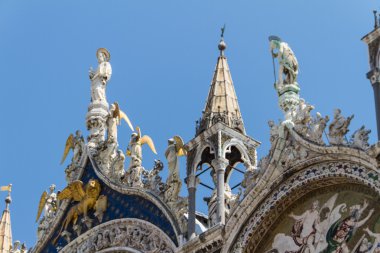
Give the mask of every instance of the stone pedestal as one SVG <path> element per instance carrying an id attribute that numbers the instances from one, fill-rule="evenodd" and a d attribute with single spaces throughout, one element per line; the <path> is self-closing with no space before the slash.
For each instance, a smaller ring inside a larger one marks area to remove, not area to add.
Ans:
<path id="1" fill-rule="evenodd" d="M 294 112 L 295 112 L 300 100 L 299 93 L 300 89 L 298 83 L 293 83 L 295 84 L 286 84 L 278 85 L 279 107 L 283 110 L 286 122 L 287 121 L 291 121 L 293 120 Z"/>
<path id="2" fill-rule="evenodd" d="M 90 131 L 88 138 L 88 147 L 91 149 L 96 148 L 99 144 L 105 140 L 105 135 L 107 127 L 106 128 L 106 123 L 109 112 L 109 106 L 107 102 L 106 101 L 102 101 L 102 102 L 91 103 L 88 108 L 88 112 L 86 116 L 87 129 Z"/>

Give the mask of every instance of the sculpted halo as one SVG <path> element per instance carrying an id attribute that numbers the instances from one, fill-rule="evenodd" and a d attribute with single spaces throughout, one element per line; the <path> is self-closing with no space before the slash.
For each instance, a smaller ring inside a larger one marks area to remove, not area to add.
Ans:
<path id="1" fill-rule="evenodd" d="M 110 55 L 109 51 L 105 48 L 99 48 L 96 53 L 96 56 L 98 59 L 99 62 L 99 53 L 103 53 L 104 54 L 106 59 L 105 59 L 108 63 L 110 60 Z"/>

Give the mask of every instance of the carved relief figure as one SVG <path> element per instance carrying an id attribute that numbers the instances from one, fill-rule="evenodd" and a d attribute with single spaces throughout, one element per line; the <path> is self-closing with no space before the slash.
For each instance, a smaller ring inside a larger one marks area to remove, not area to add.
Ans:
<path id="1" fill-rule="evenodd" d="M 278 80 L 276 85 L 276 89 L 281 89 L 283 85 L 296 83 L 297 79 L 298 71 L 298 62 L 292 50 L 287 43 L 282 41 L 279 37 L 275 36 L 269 36 L 270 44 L 270 49 L 274 58 L 278 58 L 279 63 Z M 275 53 L 275 49 L 277 52 Z"/>
<path id="2" fill-rule="evenodd" d="M 334 112 L 334 118 L 332 123 L 330 124 L 329 129 L 329 140 L 330 144 L 335 145 L 337 145 L 346 144 L 346 140 L 344 140 L 344 138 L 346 134 L 349 130 L 348 128 L 352 119 L 353 119 L 354 115 L 352 115 L 346 118 L 345 117 L 341 115 L 341 110 L 337 108 Z"/>
<path id="3" fill-rule="evenodd" d="M 103 48 L 99 48 L 96 54 L 99 64 L 97 69 L 95 72 L 91 70 L 89 71 L 89 75 L 91 82 L 91 99 L 92 103 L 96 103 L 103 102 L 107 103 L 105 91 L 107 82 L 111 79 L 112 71 L 111 65 L 109 62 L 110 58 L 110 54 L 107 49 Z"/>

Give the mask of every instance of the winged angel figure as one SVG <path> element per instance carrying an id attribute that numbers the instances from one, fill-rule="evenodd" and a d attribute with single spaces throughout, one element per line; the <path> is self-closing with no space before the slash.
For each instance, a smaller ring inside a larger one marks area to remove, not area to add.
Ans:
<path id="1" fill-rule="evenodd" d="M 79 163 L 80 160 L 83 152 L 84 146 L 84 141 L 81 131 L 77 130 L 75 134 L 75 137 L 72 133 L 67 139 L 66 142 L 63 156 L 60 163 L 62 165 L 71 149 L 73 152 L 72 162 L 77 163 Z"/>
<path id="2" fill-rule="evenodd" d="M 153 140 L 147 135 L 141 136 L 141 131 L 139 127 L 136 127 L 136 132 L 131 135 L 129 146 L 128 146 L 126 154 L 131 157 L 131 161 L 130 168 L 133 167 L 141 166 L 142 162 L 142 145 L 147 144 L 150 148 L 154 154 L 157 154 Z"/>
<path id="3" fill-rule="evenodd" d="M 144 170 L 142 166 L 142 145 L 148 144 L 153 153 L 157 154 L 154 144 L 152 139 L 147 135 L 142 136 L 140 128 L 136 126 L 136 132 L 131 135 L 131 139 L 126 152 L 127 156 L 131 157 L 129 168 L 125 175 L 125 179 L 130 186 L 141 186 L 142 184 L 141 178 L 141 174 Z"/>
<path id="4" fill-rule="evenodd" d="M 43 210 L 44 212 L 44 218 L 47 219 L 53 217 L 57 209 L 57 195 L 54 191 L 56 186 L 53 183 L 49 188 L 49 193 L 46 191 L 43 192 L 40 198 L 37 215 L 36 219 L 36 223 L 38 221 L 42 213 Z"/>
<path id="5" fill-rule="evenodd" d="M 179 161 L 178 156 L 187 156 L 187 152 L 184 146 L 184 142 L 180 136 L 175 136 L 168 140 L 168 147 L 165 153 L 166 158 L 168 161 L 169 175 L 167 180 L 167 184 L 169 188 L 165 191 L 165 198 L 169 201 L 173 201 L 177 198 L 180 191 L 182 185 L 179 174 Z"/>
<path id="6" fill-rule="evenodd" d="M 104 206 L 105 203 L 99 203 L 107 200 L 99 197 L 101 189 L 100 183 L 96 179 L 92 179 L 84 186 L 83 181 L 76 180 L 71 183 L 61 192 L 57 196 L 58 200 L 68 199 L 79 203 L 71 207 L 62 225 L 61 231 L 66 230 L 70 223 L 71 224 L 76 225 L 79 216 L 83 214 L 86 218 L 89 210 L 92 209 L 96 210 L 100 206 Z"/>
<path id="7" fill-rule="evenodd" d="M 121 125 L 121 121 L 123 118 L 133 132 L 135 130 L 134 129 L 131 122 L 127 116 L 120 108 L 118 103 L 114 102 L 110 107 L 110 115 L 107 121 L 108 131 L 108 140 L 112 142 L 116 142 L 117 140 L 117 125 Z"/>

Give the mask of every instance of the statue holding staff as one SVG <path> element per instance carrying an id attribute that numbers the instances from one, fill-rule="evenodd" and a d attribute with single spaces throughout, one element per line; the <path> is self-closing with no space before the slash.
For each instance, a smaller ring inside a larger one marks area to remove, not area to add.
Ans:
<path id="1" fill-rule="evenodd" d="M 271 53 L 273 58 L 277 58 L 279 63 L 278 79 L 276 83 L 276 88 L 277 90 L 281 89 L 283 85 L 290 84 L 295 84 L 297 80 L 298 70 L 298 62 L 292 50 L 287 43 L 282 41 L 279 37 L 275 36 L 271 36 L 269 37 Z"/>

